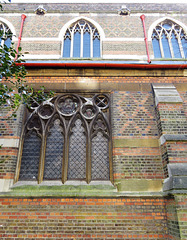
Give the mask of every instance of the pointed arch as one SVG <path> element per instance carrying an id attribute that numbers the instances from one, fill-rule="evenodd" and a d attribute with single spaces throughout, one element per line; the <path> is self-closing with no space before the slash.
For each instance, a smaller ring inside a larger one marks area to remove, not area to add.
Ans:
<path id="1" fill-rule="evenodd" d="M 48 125 L 47 129 L 46 138 L 45 160 L 44 163 L 44 173 L 43 180 L 53 180 L 62 179 L 62 169 L 64 152 L 65 138 L 65 130 L 64 123 L 58 114 L 55 114 Z"/>
<path id="2" fill-rule="evenodd" d="M 69 142 L 68 147 L 69 145 L 68 154 L 68 168 L 67 179 L 70 180 L 86 180 L 86 165 L 87 153 L 87 149 L 86 145 L 87 145 L 88 134 L 87 125 L 85 121 L 80 114 L 76 114 L 70 123 L 69 127 L 68 142 Z"/>
<path id="3" fill-rule="evenodd" d="M 79 17 L 69 21 L 69 22 L 64 25 L 59 34 L 59 38 L 62 39 L 62 56 L 67 58 L 72 57 L 78 57 L 78 58 L 82 57 L 86 58 L 101 57 L 102 55 L 102 42 L 104 37 L 105 39 L 105 35 L 103 30 L 99 24 L 93 20 L 86 17 Z"/>
<path id="4" fill-rule="evenodd" d="M 21 138 L 21 145 L 20 149 L 21 149 L 18 160 L 18 163 L 20 167 L 19 176 L 19 180 L 36 181 L 38 181 L 38 175 L 40 159 L 40 154 L 42 143 L 42 139 L 43 139 L 42 135 L 43 129 L 42 123 L 40 119 L 36 113 L 35 113 L 30 116 L 30 117 L 26 123 Z"/>
<path id="5" fill-rule="evenodd" d="M 152 41 L 153 49 L 155 58 L 176 58 L 178 59 L 187 57 L 187 29 L 185 25 L 178 21 L 174 19 L 165 17 L 154 22 L 151 26 L 149 30 L 148 37 L 149 40 Z"/>
<path id="6" fill-rule="evenodd" d="M 12 23 L 5 19 L 1 17 L 0 18 L 0 30 L 4 32 L 5 34 L 5 32 L 9 32 L 12 33 L 12 38 L 10 38 L 12 39 L 8 38 L 6 40 L 2 40 L 0 39 L 1 46 L 2 45 L 6 44 L 9 47 L 11 43 L 12 40 L 14 42 L 16 39 L 16 32 L 14 27 Z"/>
<path id="7" fill-rule="evenodd" d="M 94 180 L 109 180 L 110 178 L 110 161 L 109 156 L 110 156 L 109 152 L 109 148 L 110 136 L 109 127 L 107 121 L 102 113 L 99 113 L 95 118 L 93 121 L 91 129 L 91 179 Z"/>

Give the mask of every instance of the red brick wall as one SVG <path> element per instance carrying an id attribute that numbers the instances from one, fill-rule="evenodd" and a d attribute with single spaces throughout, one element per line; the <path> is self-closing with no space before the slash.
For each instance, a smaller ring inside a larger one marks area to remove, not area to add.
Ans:
<path id="1" fill-rule="evenodd" d="M 111 198 L 88 198 L 86 199 L 78 198 L 9 198 L 0 198 L 0 238 L 3 239 L 57 239 L 95 239 L 99 240 L 108 239 L 154 239 L 165 240 L 168 236 L 166 219 L 165 200 L 161 198 L 117 198 L 119 199 Z"/>

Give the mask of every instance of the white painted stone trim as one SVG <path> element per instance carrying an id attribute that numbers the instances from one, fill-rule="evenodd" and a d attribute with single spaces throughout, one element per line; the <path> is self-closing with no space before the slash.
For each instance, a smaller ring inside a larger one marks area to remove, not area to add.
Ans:
<path id="1" fill-rule="evenodd" d="M 1 138 L 0 141 L 0 145 L 3 147 L 18 148 L 19 144 L 19 139 L 11 139 Z"/>
<path id="2" fill-rule="evenodd" d="M 135 60 L 147 60 L 147 55 L 103 55 L 101 59 L 101 60 L 108 59 L 106 60 L 111 59 L 120 59 L 120 60 L 124 59 L 125 61 L 125 59 L 132 60 L 130 59 Z M 42 59 L 46 60 L 45 59 L 55 60 L 59 59 L 63 60 L 62 56 L 60 55 L 38 55 L 26 54 L 24 55 L 23 55 L 22 59 L 28 60 L 35 59 L 39 60 L 39 59 L 43 60 Z M 93 58 L 88 58 L 93 60 L 95 59 Z M 68 58 L 70 60 L 74 58 Z M 79 58 L 80 61 L 83 58 Z M 153 58 L 152 54 L 150 57 Z"/>
<path id="3" fill-rule="evenodd" d="M 148 33 L 148 41 L 152 41 L 151 37 L 153 32 L 153 29 L 161 22 L 162 22 L 166 20 L 170 20 L 181 26 L 184 30 L 186 33 L 187 31 L 187 26 L 181 22 L 173 18 L 169 17 L 162 17 L 164 18 L 160 18 L 155 21 L 149 28 Z"/>
<path id="4" fill-rule="evenodd" d="M 144 42 L 144 38 L 107 38 L 103 39 L 103 42 L 108 42 L 106 41 L 115 42 L 121 41 L 126 42 Z"/>
<path id="5" fill-rule="evenodd" d="M 13 179 L 0 179 L 0 192 L 8 192 L 13 185 Z"/>
<path id="6" fill-rule="evenodd" d="M 103 59 L 132 59 L 135 60 L 133 59 L 142 60 L 147 60 L 147 55 L 103 55 Z"/>
<path id="7" fill-rule="evenodd" d="M 38 55 L 27 54 L 23 55 L 22 59 L 29 59 L 27 60 L 32 59 L 61 59 L 62 58 L 60 54 L 58 55 L 49 55 L 51 54 L 45 55 Z"/>
<path id="8" fill-rule="evenodd" d="M 14 27 L 12 23 L 5 19 L 1 17 L 0 18 L 0 22 L 2 22 L 6 24 L 10 29 L 13 35 L 12 40 L 13 41 L 15 41 L 16 32 Z"/>

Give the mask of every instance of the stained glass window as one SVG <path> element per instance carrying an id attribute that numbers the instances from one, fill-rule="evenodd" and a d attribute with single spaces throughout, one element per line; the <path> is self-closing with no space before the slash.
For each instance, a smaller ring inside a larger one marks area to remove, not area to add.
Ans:
<path id="1" fill-rule="evenodd" d="M 46 180 L 62 180 L 63 183 L 68 180 L 76 180 L 89 182 L 93 180 L 112 180 L 111 142 L 110 119 L 110 100 L 107 94 L 102 93 L 87 97 L 74 94 L 63 94 L 43 103 L 39 106 L 32 106 L 32 112 L 28 112 L 28 118 L 26 121 L 22 135 L 22 151 L 18 159 L 18 166 L 21 167 L 17 169 L 16 176 L 16 180 L 37 180 L 39 183 Z"/>
<path id="2" fill-rule="evenodd" d="M 187 35 L 184 31 L 181 26 L 170 20 L 165 20 L 156 26 L 153 31 L 152 36 L 152 42 L 154 54 L 155 58 L 179 58 L 177 59 L 183 58 L 187 58 Z"/>
<path id="3" fill-rule="evenodd" d="M 94 25 L 87 21 L 83 19 L 81 19 L 75 23 L 70 26 L 66 31 L 64 36 L 63 51 L 63 57 L 66 58 L 72 57 L 77 58 L 90 58 L 94 57 L 95 58 L 99 58 L 101 54 L 100 47 L 101 49 L 100 36 L 98 30 L 96 29 Z"/>

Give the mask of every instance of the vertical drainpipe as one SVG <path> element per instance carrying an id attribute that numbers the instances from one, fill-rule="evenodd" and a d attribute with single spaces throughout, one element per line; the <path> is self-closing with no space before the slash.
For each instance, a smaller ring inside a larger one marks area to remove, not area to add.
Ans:
<path id="1" fill-rule="evenodd" d="M 21 24 L 20 31 L 18 39 L 18 42 L 16 50 L 17 53 L 15 59 L 13 60 L 16 60 L 17 59 L 17 55 L 19 50 L 18 51 L 20 44 L 22 35 L 23 27 L 26 16 L 27 15 L 22 14 L 21 17 Z"/>
<path id="2" fill-rule="evenodd" d="M 141 15 L 140 17 L 142 21 L 144 33 L 146 49 L 147 55 L 147 59 L 148 63 L 151 63 L 150 57 L 149 53 L 148 44 L 146 33 L 145 22 L 145 15 Z"/>

